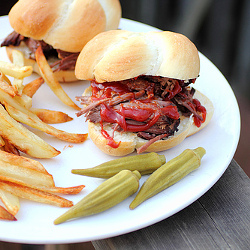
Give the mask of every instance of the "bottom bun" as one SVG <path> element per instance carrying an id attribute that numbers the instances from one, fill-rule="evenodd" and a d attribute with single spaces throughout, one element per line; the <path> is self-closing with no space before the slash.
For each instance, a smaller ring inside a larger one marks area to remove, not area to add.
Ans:
<path id="1" fill-rule="evenodd" d="M 12 57 L 12 50 L 15 49 L 19 50 L 19 51 L 23 52 L 24 56 L 24 65 L 27 66 L 32 66 L 33 68 L 33 72 L 34 72 L 40 75 L 40 70 L 37 63 L 34 59 L 30 59 L 27 55 L 29 54 L 28 49 L 28 48 L 23 46 L 17 47 L 13 47 L 9 46 L 11 47 L 6 47 L 6 51 L 7 55 L 11 62 L 13 62 Z M 55 72 L 54 73 L 54 74 L 59 82 L 71 82 L 78 81 L 78 80 L 75 76 L 75 71 L 73 70 L 67 70 L 69 71 L 64 70 L 60 70 Z M 55 62 L 56 61 L 48 60 L 48 63 L 51 64 Z"/>
<path id="2" fill-rule="evenodd" d="M 107 139 L 103 136 L 101 132 L 101 128 L 100 124 L 95 124 L 88 121 L 88 128 L 89 136 L 94 143 L 100 150 L 109 155 L 116 156 L 123 156 L 131 153 L 137 150 L 148 142 L 148 141 L 137 136 L 136 133 L 128 132 L 114 132 L 114 140 L 120 143 L 118 148 L 114 148 L 106 144 L 108 143 Z M 207 114 L 205 122 L 199 127 L 195 126 L 193 122 L 193 117 L 187 118 L 182 117 L 178 130 L 174 135 L 166 139 L 162 139 L 155 142 L 148 147 L 144 152 L 157 152 L 166 150 L 176 146 L 182 142 L 185 138 L 192 135 L 196 133 L 205 127 L 210 121 L 212 117 L 214 112 L 214 108 L 212 102 L 205 95 L 200 92 L 196 90 L 194 97 L 198 99 L 202 105 L 206 108 Z M 106 125 L 102 128 L 111 136 L 113 132 L 111 125 Z M 90 95 L 90 88 L 88 88 L 83 95 Z"/>
<path id="3" fill-rule="evenodd" d="M 142 146 L 148 142 L 148 141 L 137 136 L 136 133 L 128 132 L 120 132 L 114 131 L 114 140 L 120 143 L 118 148 L 114 148 L 108 145 L 107 144 L 107 140 L 101 133 L 101 128 L 100 124 L 95 124 L 91 122 L 88 122 L 88 131 L 89 136 L 94 143 L 100 150 L 109 155 L 118 156 L 123 156 L 131 153 L 138 149 Z M 166 150 L 171 148 L 179 144 L 188 136 L 189 130 L 192 124 L 192 118 L 185 118 L 181 120 L 179 127 L 179 131 L 175 135 L 170 137 L 166 139 L 159 140 L 150 145 L 144 152 L 157 152 Z M 110 134 L 108 135 L 112 135 L 113 131 L 110 125 L 106 125 L 102 128 Z"/>

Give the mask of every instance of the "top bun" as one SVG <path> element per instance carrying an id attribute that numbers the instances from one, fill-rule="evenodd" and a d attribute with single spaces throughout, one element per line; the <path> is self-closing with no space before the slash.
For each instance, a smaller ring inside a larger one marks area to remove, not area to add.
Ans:
<path id="1" fill-rule="evenodd" d="M 12 8 L 9 13 L 9 20 L 11 25 L 14 30 L 24 36 L 32 38 L 36 40 L 43 40 L 54 48 L 63 50 L 69 52 L 80 52 L 87 42 L 100 32 L 112 29 L 117 29 L 121 16 L 121 8 L 119 0 L 77 0 L 73 1 L 61 0 L 19 0 Z"/>
<path id="2" fill-rule="evenodd" d="M 95 80 L 99 82 L 119 81 L 136 77 L 140 75 L 145 75 L 160 76 L 184 80 L 192 79 L 198 77 L 200 69 L 200 62 L 197 48 L 186 36 L 177 33 L 166 31 L 159 32 L 155 31 L 149 32 L 133 32 L 122 30 L 113 30 L 100 33 L 87 43 L 81 52 L 77 60 L 75 73 L 78 79 L 87 80 Z"/>

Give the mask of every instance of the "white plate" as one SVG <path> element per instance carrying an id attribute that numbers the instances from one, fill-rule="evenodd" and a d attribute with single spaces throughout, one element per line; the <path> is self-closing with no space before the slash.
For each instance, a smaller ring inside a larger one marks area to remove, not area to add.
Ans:
<path id="1" fill-rule="evenodd" d="M 18 221 L 12 222 L 0 221 L 0 240 L 12 242 L 43 244 L 72 243 L 96 240 L 115 236 L 134 231 L 158 222 L 176 213 L 191 204 L 212 187 L 225 171 L 233 157 L 237 147 L 240 131 L 240 115 L 236 99 L 232 90 L 227 81 L 216 67 L 204 56 L 200 53 L 201 65 L 200 77 L 194 85 L 211 99 L 215 108 L 215 113 L 209 125 L 203 130 L 187 139 L 180 145 L 164 153 L 168 160 L 173 158 L 187 148 L 194 148 L 201 146 L 205 148 L 207 152 L 202 161 L 201 167 L 171 187 L 145 202 L 132 212 L 128 207 L 134 196 L 127 199 L 111 209 L 100 214 L 83 218 L 55 226 L 52 221 L 68 209 L 50 206 L 21 199 L 21 208 L 17 215 Z M 34 131 L 60 151 L 60 155 L 53 159 L 40 161 L 54 177 L 57 186 L 70 186 L 83 184 L 87 185 L 80 194 L 73 196 L 64 196 L 74 202 L 78 201 L 100 184 L 103 180 L 95 178 L 74 175 L 70 172 L 72 168 L 88 168 L 108 160 L 113 159 L 97 149 L 89 139 L 82 144 L 68 147 L 69 143 L 60 141 L 42 133 Z M 33 106 L 65 111 L 76 119 L 68 123 L 55 126 L 70 132 L 87 133 L 87 128 L 83 117 L 76 118 L 75 111 L 65 106 L 59 101 L 45 83 L 34 96 Z M 145 31 L 156 30 L 155 28 L 130 20 L 122 19 L 120 28 L 136 31 Z M 64 84 L 63 87 L 71 98 L 81 94 L 89 82 L 78 82 L 73 84 Z M 7 17 L 0 17 L 1 40 L 11 31 Z M 8 60 L 5 53 L 5 48 L 0 48 L 0 60 Z M 143 176 L 141 183 L 147 178 Z"/>

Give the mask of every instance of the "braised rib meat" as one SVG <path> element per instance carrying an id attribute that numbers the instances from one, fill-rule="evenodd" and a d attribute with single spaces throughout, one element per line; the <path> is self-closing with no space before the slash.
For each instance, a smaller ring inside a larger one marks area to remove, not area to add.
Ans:
<path id="1" fill-rule="evenodd" d="M 30 51 L 29 58 L 35 60 L 35 52 L 38 47 L 41 46 L 44 54 L 47 59 L 51 58 L 49 57 L 54 57 L 58 59 L 55 63 L 50 66 L 56 70 L 56 71 L 61 70 L 74 70 L 75 68 L 76 61 L 79 54 L 80 53 L 74 53 L 68 52 L 58 49 L 54 49 L 52 46 L 41 40 L 36 40 L 31 38 L 25 37 L 14 31 L 12 33 L 7 36 L 3 42 L 2 41 L 1 47 L 6 46 L 19 46 L 22 42 L 28 47 Z"/>
<path id="2" fill-rule="evenodd" d="M 92 92 L 92 97 L 76 97 L 85 106 L 78 114 L 79 116 L 84 114 L 87 120 L 93 123 L 98 123 L 102 124 L 109 123 L 113 124 L 113 129 L 120 132 L 124 131 L 135 132 L 137 136 L 150 141 L 154 141 L 158 138 L 163 139 L 173 135 L 178 131 L 178 127 L 180 123 L 180 115 L 179 111 L 181 111 L 181 115 L 189 116 L 193 115 L 202 121 L 203 117 L 200 110 L 197 110 L 197 102 L 193 97 L 195 90 L 188 85 L 196 80 L 193 79 L 187 82 L 180 80 L 157 76 L 148 76 L 142 75 L 138 77 L 117 82 L 112 82 L 98 83 L 94 81 L 91 82 Z"/>

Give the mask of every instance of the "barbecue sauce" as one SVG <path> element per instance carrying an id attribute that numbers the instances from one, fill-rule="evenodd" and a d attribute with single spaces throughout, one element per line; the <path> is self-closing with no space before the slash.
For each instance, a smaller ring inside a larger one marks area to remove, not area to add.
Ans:
<path id="1" fill-rule="evenodd" d="M 92 100 L 99 100 L 105 98 L 111 98 L 114 96 L 120 96 L 124 94 L 132 93 L 132 98 L 129 102 L 133 105 L 126 105 L 120 104 L 118 109 L 111 106 L 106 103 L 102 103 L 100 111 L 101 119 L 101 132 L 104 137 L 108 140 L 108 145 L 116 149 L 120 144 L 120 142 L 115 142 L 112 135 L 111 137 L 103 128 L 103 122 L 106 122 L 119 125 L 124 131 L 133 132 L 138 132 L 147 130 L 151 127 L 157 122 L 161 115 L 165 115 L 171 118 L 176 120 L 180 118 L 179 112 L 177 107 L 173 104 L 168 105 L 163 107 L 152 102 L 154 99 L 154 94 L 150 93 L 150 99 L 139 100 L 135 100 L 133 92 L 129 89 L 127 85 L 120 82 L 112 82 L 98 83 L 92 80 L 91 84 L 92 90 Z M 206 118 L 206 110 L 200 103 L 197 99 L 193 99 L 192 105 L 194 106 L 195 110 L 201 114 L 202 120 L 194 116 L 194 124 L 199 128 Z M 177 82 L 171 92 L 170 90 L 166 99 L 170 101 L 176 95 L 182 91 L 182 88 L 178 82 Z"/>

